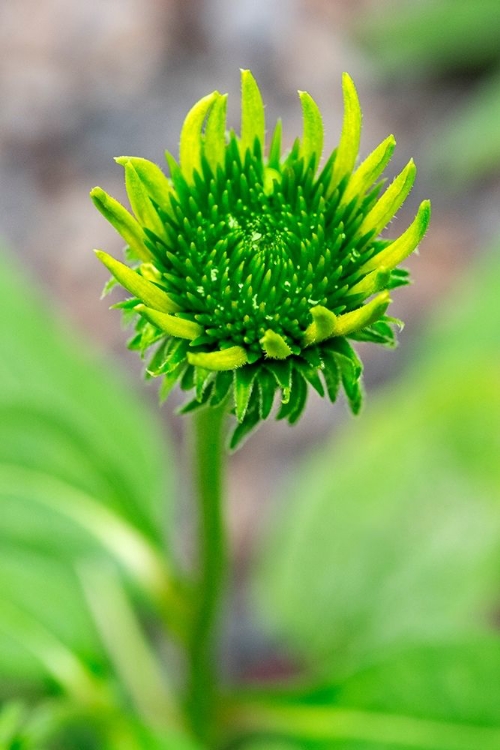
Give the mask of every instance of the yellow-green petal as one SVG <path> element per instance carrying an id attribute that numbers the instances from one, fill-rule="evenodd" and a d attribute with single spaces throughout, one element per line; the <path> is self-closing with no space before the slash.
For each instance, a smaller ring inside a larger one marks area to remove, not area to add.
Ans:
<path id="1" fill-rule="evenodd" d="M 96 250 L 95 253 L 98 258 L 122 286 L 133 295 L 142 301 L 145 305 L 161 312 L 170 313 L 176 312 L 180 310 L 179 306 L 161 289 L 155 284 L 145 279 L 136 272 L 127 266 L 101 250 Z"/>
<path id="2" fill-rule="evenodd" d="M 353 170 L 358 155 L 361 135 L 362 114 L 358 96 L 354 83 L 350 76 L 344 72 L 342 79 L 342 83 L 344 102 L 344 115 L 341 135 L 335 159 L 331 185 L 331 189 L 334 189 L 343 178 Z"/>
<path id="3" fill-rule="evenodd" d="M 333 334 L 335 336 L 342 336 L 350 334 L 362 329 L 378 320 L 385 312 L 391 301 L 389 291 L 384 291 L 378 295 L 370 302 L 354 311 L 338 316 Z"/>
<path id="4" fill-rule="evenodd" d="M 209 370 L 219 371 L 232 370 L 242 366 L 247 363 L 247 354 L 245 349 L 240 346 L 234 346 L 229 348 L 215 352 L 205 353 L 201 352 L 197 353 L 188 352 L 187 357 L 190 364 L 203 367 Z"/>
<path id="5" fill-rule="evenodd" d="M 116 162 L 124 167 L 127 163 L 132 165 L 150 197 L 164 210 L 168 210 L 169 206 L 169 197 L 172 191 L 172 187 L 168 179 L 158 165 L 146 159 L 137 157 L 122 156 L 114 158 Z"/>
<path id="6" fill-rule="evenodd" d="M 323 306 L 318 305 L 309 310 L 313 318 L 313 322 L 306 329 L 303 336 L 302 343 L 306 347 L 330 337 L 335 334 L 334 333 L 337 322 L 337 317 L 334 313 Z"/>
<path id="7" fill-rule="evenodd" d="M 203 125 L 210 109 L 219 95 L 217 90 L 199 100 L 192 108 L 187 115 L 184 121 L 181 131 L 179 152 L 180 166 L 185 179 L 191 184 L 193 175 L 194 170 L 201 171 L 201 166 L 202 144 L 203 144 L 202 133 Z"/>
<path id="8" fill-rule="evenodd" d="M 393 269 L 397 266 L 414 251 L 422 239 L 426 232 L 429 224 L 431 212 L 430 201 L 424 200 L 421 204 L 413 222 L 404 233 L 387 247 L 368 261 L 361 270 L 366 272 L 383 265 L 386 269 Z"/>
<path id="9" fill-rule="evenodd" d="M 377 264 L 377 268 L 369 273 L 352 287 L 348 291 L 348 296 L 359 295 L 361 294 L 368 297 L 384 288 L 388 283 L 390 276 L 390 270 L 383 265 Z M 364 274 L 367 270 L 367 263 L 361 270 Z"/>
<path id="10" fill-rule="evenodd" d="M 379 234 L 387 225 L 391 220 L 404 202 L 412 187 L 416 176 L 416 167 L 412 158 L 404 169 L 394 180 L 364 219 L 359 230 L 360 235 L 370 232 L 375 236 Z"/>
<path id="11" fill-rule="evenodd" d="M 389 162 L 395 149 L 396 142 L 394 136 L 390 135 L 367 157 L 353 174 L 348 183 L 345 191 L 342 197 L 342 203 L 346 205 L 356 197 L 363 198 L 366 192 L 373 184 L 382 173 Z"/>
<path id="12" fill-rule="evenodd" d="M 124 166 L 125 174 L 125 183 L 128 197 L 133 211 L 141 225 L 149 229 L 161 238 L 165 236 L 165 229 L 164 225 L 152 203 L 146 187 L 141 179 L 134 166 L 131 162 L 127 162 Z"/>
<path id="13" fill-rule="evenodd" d="M 167 314 L 143 305 L 138 305 L 135 309 L 144 317 L 159 328 L 171 336 L 190 340 L 194 340 L 203 333 L 203 329 L 198 323 L 178 317 L 174 315 Z"/>
<path id="14" fill-rule="evenodd" d="M 264 150 L 265 126 L 265 121 L 264 106 L 261 94 L 255 79 L 249 70 L 241 70 L 242 107 L 241 116 L 241 153 L 243 154 L 247 149 L 252 150 L 256 139 L 260 142 L 262 151 Z"/>
<path id="15" fill-rule="evenodd" d="M 144 243 L 145 236 L 141 227 L 134 217 L 116 200 L 99 187 L 95 187 L 90 193 L 91 198 L 95 206 L 100 212 L 115 229 L 141 260 L 148 261 L 152 261 L 152 256 L 149 250 Z"/>
<path id="16" fill-rule="evenodd" d="M 292 350 L 281 335 L 269 329 L 268 329 L 264 335 L 260 340 L 260 342 L 265 353 L 269 357 L 275 359 L 285 359 L 292 354 Z"/>
<path id="17" fill-rule="evenodd" d="M 215 175 L 217 167 L 224 164 L 226 143 L 226 124 L 227 94 L 222 95 L 218 93 L 208 115 L 205 131 L 204 152 L 206 159 Z"/>
<path id="18" fill-rule="evenodd" d="M 317 104 L 314 100 L 307 92 L 299 91 L 298 93 L 301 101 L 303 120 L 303 133 L 300 154 L 304 160 L 305 167 L 308 167 L 315 156 L 315 166 L 318 165 L 323 150 L 324 130 L 322 116 Z"/>

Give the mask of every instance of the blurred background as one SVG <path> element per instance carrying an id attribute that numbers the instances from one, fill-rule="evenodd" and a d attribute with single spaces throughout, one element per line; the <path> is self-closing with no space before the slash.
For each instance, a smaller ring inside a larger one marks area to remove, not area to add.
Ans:
<path id="1" fill-rule="evenodd" d="M 369 401 L 376 403 L 354 426 L 342 404 L 331 408 L 312 395 L 303 421 L 293 428 L 271 421 L 231 460 L 229 486 L 230 524 L 234 559 L 244 576 L 258 535 L 269 523 L 268 506 L 298 459 L 326 446 L 342 455 L 359 451 L 360 463 L 350 460 L 351 478 L 376 451 L 389 468 L 392 441 L 401 440 L 417 463 L 408 465 L 401 459 L 400 479 L 388 491 L 371 472 L 362 481 L 385 497 L 391 493 L 411 505 L 426 498 L 424 519 L 408 521 L 408 533 L 433 527 L 432 503 L 444 504 L 451 515 L 440 519 L 448 531 L 454 500 L 467 496 L 452 545 L 461 545 L 475 513 L 466 502 L 490 504 L 500 496 L 497 470 L 499 369 L 498 365 L 500 277 L 496 258 L 500 241 L 500 2 L 491 0 L 189 0 L 1 0 L 0 7 L 0 231 L 2 243 L 26 276 L 37 282 L 49 304 L 73 332 L 74 346 L 85 338 L 113 367 L 126 372 L 138 396 L 156 411 L 156 384 L 143 387 L 138 356 L 126 351 L 118 312 L 108 312 L 108 301 L 98 301 L 107 276 L 91 252 L 95 246 L 119 257 L 123 242 L 92 206 L 87 193 L 96 184 L 125 202 L 122 171 L 112 157 L 137 154 L 162 164 L 164 148 L 176 153 L 182 118 L 197 99 L 215 88 L 229 93 L 229 123 L 239 127 L 239 68 L 251 68 L 262 90 L 269 130 L 279 116 L 283 119 L 285 143 L 290 144 L 302 128 L 297 89 L 307 90 L 319 104 L 325 123 L 327 152 L 337 144 L 342 119 L 341 74 L 346 69 L 356 81 L 364 115 L 361 155 L 366 155 L 391 132 L 399 143 L 387 174 L 392 177 L 414 156 L 419 170 L 416 186 L 391 228 L 396 236 L 409 224 L 422 198 L 430 198 L 434 207 L 430 233 L 409 263 L 415 285 L 394 294 L 393 314 L 407 322 L 399 348 L 392 353 L 372 345 L 360 346 Z M 255 649 L 265 652 L 267 640 L 258 633 L 246 600 L 236 599 L 231 637 L 239 641 L 238 671 L 255 670 Z M 183 419 L 172 414 L 181 397 L 175 394 L 161 412 L 164 434 L 173 434 L 172 455 L 183 455 Z M 272 602 L 277 591 L 284 597 L 293 574 L 278 565 L 275 582 L 260 596 Z M 314 635 L 314 617 L 309 624 L 290 625 L 288 635 L 299 647 Z M 482 577 L 480 590 L 493 588 L 498 539 L 494 534 L 489 543 L 488 586 Z M 25 350 L 26 388 L 30 389 L 29 370 L 34 361 L 35 340 Z M 398 435 L 403 414 L 414 428 L 411 439 Z M 418 451 L 432 439 L 435 452 L 431 463 Z M 387 526 L 397 537 L 401 527 L 388 510 Z M 497 529 L 496 524 L 485 510 L 484 529 Z M 281 609 L 283 621 L 294 597 L 293 591 Z M 279 556 L 280 535 L 267 544 Z M 289 542 L 283 541 L 283 557 L 290 565 Z M 346 498 L 362 491 L 346 483 Z M 328 610 L 328 595 L 317 612 L 319 618 Z M 483 531 L 477 527 L 477 549 L 482 550 Z M 493 605 L 483 617 L 496 623 Z M 475 593 L 475 570 L 470 568 L 470 585 Z M 36 311 L 26 317 L 26 327 L 35 322 Z M 413 481 L 424 472 L 429 484 Z M 443 568 L 456 564 L 444 555 Z"/>

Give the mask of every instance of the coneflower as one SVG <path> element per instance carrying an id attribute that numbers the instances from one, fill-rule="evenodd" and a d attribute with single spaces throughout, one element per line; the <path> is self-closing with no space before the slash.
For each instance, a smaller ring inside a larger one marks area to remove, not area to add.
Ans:
<path id="1" fill-rule="evenodd" d="M 117 305 L 134 318 L 136 333 L 128 345 L 144 354 L 152 352 L 147 365 L 147 376 L 162 377 L 161 395 L 166 397 L 176 382 L 194 395 L 180 410 L 184 412 L 229 401 L 237 422 L 229 444 L 234 449 L 259 422 L 271 414 L 277 390 L 281 399 L 276 418 L 296 422 L 304 409 L 309 386 L 335 402 L 341 383 L 353 413 L 360 409 L 362 364 L 348 340 L 361 340 L 393 346 L 395 320 L 386 314 L 392 288 L 408 283 L 408 273 L 397 266 L 416 248 L 428 226 L 431 204 L 424 200 L 412 225 L 396 240 L 380 239 L 380 235 L 403 203 L 414 182 L 416 170 L 412 160 L 385 190 L 380 178 L 394 151 L 395 139 L 390 135 L 357 167 L 362 115 L 354 84 L 346 73 L 343 77 L 344 119 L 339 145 L 321 166 L 323 124 L 319 109 L 309 94 L 299 91 L 303 115 L 303 132 L 287 154 L 282 154 L 280 120 L 276 126 L 266 150 L 264 106 L 258 87 L 250 71 L 242 71 L 242 115 L 240 136 L 226 129 L 226 96 L 216 91 L 200 100 L 188 113 L 181 131 L 179 161 L 167 153 L 169 179 L 154 163 L 137 157 L 119 157 L 116 161 L 124 167 L 126 188 L 134 216 L 99 187 L 91 191 L 92 201 L 127 242 L 126 256 L 132 268 L 100 251 L 95 252 L 117 281 L 133 296 Z"/>

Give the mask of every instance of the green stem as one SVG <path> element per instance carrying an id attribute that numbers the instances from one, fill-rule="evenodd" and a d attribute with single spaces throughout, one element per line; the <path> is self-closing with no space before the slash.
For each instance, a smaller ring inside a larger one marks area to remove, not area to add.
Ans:
<path id="1" fill-rule="evenodd" d="M 193 457 L 195 486 L 198 505 L 198 530 L 200 570 L 195 604 L 196 608 L 189 646 L 189 662 L 188 709 L 193 731 L 199 739 L 209 744 L 213 735 L 215 710 L 216 678 L 215 632 L 217 624 L 218 609 L 225 580 L 227 549 L 222 507 L 223 431 L 225 410 L 224 406 L 215 409 L 202 409 L 193 415 L 194 423 Z"/>

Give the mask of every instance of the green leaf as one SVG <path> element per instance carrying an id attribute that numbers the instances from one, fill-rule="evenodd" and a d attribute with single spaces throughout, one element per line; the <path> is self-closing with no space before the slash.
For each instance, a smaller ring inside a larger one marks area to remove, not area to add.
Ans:
<path id="1" fill-rule="evenodd" d="M 288 400 L 283 401 L 277 415 L 277 419 L 287 419 L 290 424 L 294 424 L 300 417 L 305 407 L 308 393 L 308 387 L 302 375 L 297 369 L 292 369 L 292 375 L 290 395 Z"/>
<path id="2" fill-rule="evenodd" d="M 500 641 L 495 638 L 447 644 L 422 645 L 401 651 L 358 672 L 345 681 L 294 696 L 278 695 L 243 699 L 232 717 L 242 732 L 263 729 L 269 738 L 283 736 L 299 742 L 310 750 L 477 750 L 496 750 L 500 742 Z"/>
<path id="3" fill-rule="evenodd" d="M 378 65 L 388 76 L 420 77 L 432 73 L 469 69 L 480 70 L 498 60 L 498 41 L 495 32 L 500 22 L 500 9 L 495 0 L 483 0 L 479 3 L 472 4 L 466 0 L 440 0 L 440 3 L 388 3 L 386 12 L 377 9 L 375 13 L 365 16 L 360 29 L 362 37 L 370 47 Z"/>
<path id="4" fill-rule="evenodd" d="M 249 402 L 252 393 L 255 377 L 258 371 L 258 367 L 250 365 L 234 370 L 234 389 L 235 411 L 238 421 L 243 421 Z"/>
<path id="5" fill-rule="evenodd" d="M 239 449 L 258 425 L 260 421 L 260 416 L 258 408 L 254 404 L 253 408 L 248 408 L 242 421 L 238 423 L 231 435 L 229 441 L 229 449 L 232 451 Z"/>
<path id="6" fill-rule="evenodd" d="M 404 377 L 371 401 L 363 417 L 326 445 L 320 454 L 302 464 L 290 480 L 286 496 L 287 513 L 268 537 L 258 576 L 258 602 L 274 625 L 273 634 L 324 674 L 340 676 L 380 658 L 385 651 L 419 641 L 454 638 L 473 629 L 488 629 L 487 613 L 495 611 L 499 584 L 498 559 L 500 552 L 500 462 L 500 392 L 498 386 L 498 352 L 500 264 L 497 253 L 483 262 L 475 273 L 469 272 L 448 306 L 440 305 L 440 318 L 416 351 Z M 350 358 L 337 354 L 338 365 Z"/>
<path id="7" fill-rule="evenodd" d="M 172 463 L 158 422 L 110 366 L 99 362 L 86 351 L 86 346 L 49 313 L 46 302 L 5 258 L 0 256 L 0 460 L 2 480 L 0 490 L 1 595 L 12 611 L 22 610 L 85 663 L 102 664 L 102 655 L 72 568 L 81 557 L 102 560 L 116 554 L 129 557 L 135 545 L 131 538 L 140 539 L 141 552 L 136 560 L 141 571 L 153 571 L 143 553 L 147 549 L 159 560 L 168 560 L 163 531 L 171 495 L 169 474 Z M 0 672 L 4 679 L 40 683 L 46 673 L 27 646 L 14 639 L 0 608 Z M 115 531 L 127 529 L 128 541 Z"/>

